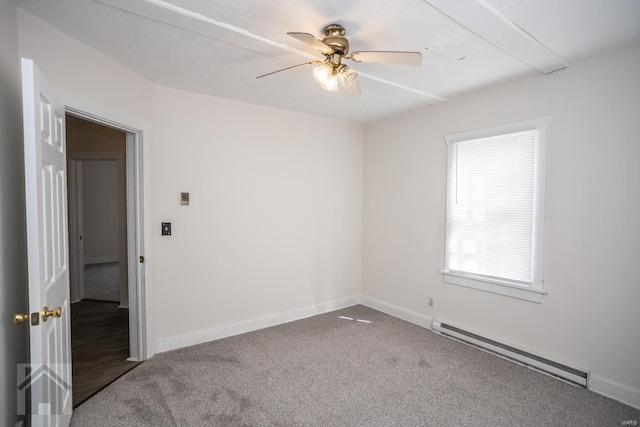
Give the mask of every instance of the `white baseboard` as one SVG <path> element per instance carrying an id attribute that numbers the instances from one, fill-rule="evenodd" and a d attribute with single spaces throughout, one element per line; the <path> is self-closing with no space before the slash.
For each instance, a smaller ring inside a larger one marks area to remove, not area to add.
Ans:
<path id="1" fill-rule="evenodd" d="M 432 328 L 432 323 L 433 319 L 429 317 L 389 304 L 380 301 L 369 297 L 363 296 L 359 299 L 361 304 L 398 318 L 425 328 L 431 330 Z"/>
<path id="2" fill-rule="evenodd" d="M 305 307 L 290 311 L 273 315 L 249 320 L 233 324 L 220 326 L 183 335 L 161 339 L 156 342 L 156 354 L 220 339 L 227 337 L 257 330 L 286 323 L 324 313 L 359 304 L 360 299 L 359 295 L 343 299 Z"/>
<path id="3" fill-rule="evenodd" d="M 605 396 L 624 403 L 637 409 L 640 409 L 640 391 L 631 389 L 592 374 L 591 373 L 589 380 L 589 389 L 594 392 Z"/>
<path id="4" fill-rule="evenodd" d="M 85 264 L 86 265 L 93 264 L 112 263 L 119 262 L 120 258 L 117 256 L 111 256 L 109 257 L 101 257 L 85 258 L 84 262 Z"/>

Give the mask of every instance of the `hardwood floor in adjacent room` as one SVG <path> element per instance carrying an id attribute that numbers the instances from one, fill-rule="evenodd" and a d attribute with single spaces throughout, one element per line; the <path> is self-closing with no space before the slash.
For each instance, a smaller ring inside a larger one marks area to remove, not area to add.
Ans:
<path id="1" fill-rule="evenodd" d="M 129 354 L 128 309 L 119 309 L 117 303 L 87 300 L 83 300 L 71 305 L 72 327 L 72 350 L 73 374 L 72 378 L 73 398 L 73 406 L 76 407 L 103 388 L 140 363 L 127 361 Z"/>

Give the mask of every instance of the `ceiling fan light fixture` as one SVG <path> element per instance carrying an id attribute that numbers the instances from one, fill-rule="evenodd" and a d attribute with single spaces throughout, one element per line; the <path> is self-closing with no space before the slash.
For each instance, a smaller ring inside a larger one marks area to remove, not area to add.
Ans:
<path id="1" fill-rule="evenodd" d="M 324 89 L 328 91 L 338 91 L 338 78 L 335 73 L 334 65 L 329 62 L 325 62 L 313 70 L 313 74 L 315 79 L 320 85 Z"/>
<path id="2" fill-rule="evenodd" d="M 358 76 L 358 73 L 348 67 L 345 64 L 341 70 L 340 69 L 339 75 L 339 79 L 342 87 L 347 88 L 355 84 Z"/>

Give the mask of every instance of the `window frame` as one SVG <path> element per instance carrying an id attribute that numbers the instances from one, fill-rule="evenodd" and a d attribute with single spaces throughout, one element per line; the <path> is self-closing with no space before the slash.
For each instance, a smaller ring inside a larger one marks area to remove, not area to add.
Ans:
<path id="1" fill-rule="evenodd" d="M 447 177 L 445 227 L 445 267 L 441 272 L 446 283 L 458 285 L 538 303 L 542 303 L 543 295 L 547 293 L 543 286 L 543 258 L 545 203 L 547 139 L 550 116 L 535 118 L 481 129 L 462 132 L 446 135 L 445 140 L 447 147 Z M 536 130 L 534 165 L 534 175 L 532 245 L 532 284 L 524 284 L 508 280 L 475 275 L 470 273 L 449 270 L 449 237 L 451 233 L 451 224 L 450 215 L 451 211 L 449 194 L 454 179 L 451 175 L 455 158 L 453 150 L 456 143 L 488 137 L 508 134 L 532 129 Z"/>

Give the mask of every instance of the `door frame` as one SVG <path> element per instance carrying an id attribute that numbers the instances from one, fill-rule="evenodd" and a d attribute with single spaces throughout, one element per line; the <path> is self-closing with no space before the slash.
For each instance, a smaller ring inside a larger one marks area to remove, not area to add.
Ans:
<path id="1" fill-rule="evenodd" d="M 139 120 L 105 108 L 85 100 L 63 92 L 60 94 L 65 106 L 66 113 L 79 118 L 126 132 L 126 167 L 127 243 L 129 298 L 129 312 L 130 360 L 135 361 L 145 360 L 155 355 L 155 343 L 153 339 L 151 276 L 152 268 L 150 218 L 150 148 L 151 126 Z"/>
<path id="2" fill-rule="evenodd" d="M 84 246 L 82 238 L 83 232 L 83 222 L 82 195 L 83 191 L 82 186 L 82 161 L 67 157 L 68 200 L 69 246 L 70 288 L 70 304 L 82 300 L 84 297 L 83 269 L 84 265 Z"/>

